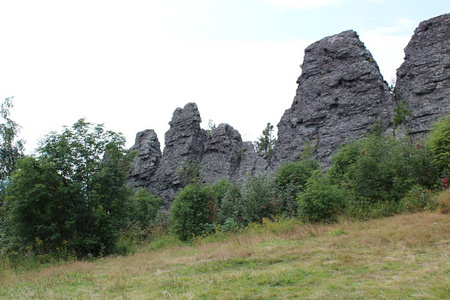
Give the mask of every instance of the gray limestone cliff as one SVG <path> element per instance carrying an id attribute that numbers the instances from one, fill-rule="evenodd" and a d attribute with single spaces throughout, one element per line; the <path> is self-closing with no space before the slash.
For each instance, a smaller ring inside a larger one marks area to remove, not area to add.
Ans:
<path id="1" fill-rule="evenodd" d="M 148 183 L 152 178 L 158 167 L 162 157 L 160 146 L 157 136 L 154 130 L 145 130 L 137 133 L 134 146 L 130 147 L 130 151 L 136 151 L 137 155 L 129 170 L 129 184 L 136 187 L 146 187 Z"/>
<path id="2" fill-rule="evenodd" d="M 275 149 L 275 166 L 285 161 L 298 159 L 305 144 L 309 141 L 314 148 L 317 159 L 326 165 L 330 164 L 330 156 L 340 144 L 353 140 L 365 134 L 375 122 L 389 123 L 394 101 L 387 84 L 383 79 L 378 67 L 371 54 L 360 40 L 356 32 L 352 31 L 346 31 L 339 34 L 324 38 L 306 48 L 301 74 L 297 81 L 298 85 L 296 95 L 290 109 L 286 110 L 278 125 L 278 137 Z"/>
<path id="3" fill-rule="evenodd" d="M 397 71 L 397 78 L 395 94 L 398 101 L 405 100 L 412 111 L 411 117 L 407 118 L 407 126 L 411 134 L 419 134 L 427 132 L 432 124 L 436 122 L 438 118 L 449 112 L 450 106 L 450 14 L 446 14 L 421 22 L 417 27 L 412 38 L 405 49 L 405 59 L 403 63 Z"/>
<path id="4" fill-rule="evenodd" d="M 138 155 L 130 170 L 130 185 L 146 188 L 170 202 L 182 186 L 178 172 L 187 162 L 196 164 L 199 168 L 201 182 L 214 183 L 223 178 L 240 181 L 245 180 L 248 174 L 253 174 L 270 172 L 284 162 L 298 159 L 305 145 L 309 142 L 318 160 L 325 166 L 329 166 L 331 156 L 338 146 L 363 136 L 371 129 L 372 125 L 380 123 L 391 127 L 396 103 L 403 99 L 409 104 L 413 114 L 407 120 L 406 128 L 413 134 L 426 132 L 438 117 L 447 115 L 450 105 L 450 15 L 446 14 L 420 23 L 405 51 L 405 61 L 397 71 L 397 82 L 394 98 L 382 76 L 374 59 L 354 31 L 347 31 L 319 40 L 306 48 L 301 74 L 297 81 L 298 87 L 291 107 L 285 111 L 278 125 L 278 137 L 272 157 L 257 154 L 252 143 L 243 141 L 239 132 L 228 124 L 221 124 L 209 133 L 200 128 L 201 118 L 196 103 L 189 103 L 183 108 L 178 108 L 174 111 L 169 130 L 165 136 L 165 146 L 162 154 L 156 133 L 151 130 L 139 132 L 132 150 L 136 150 Z"/>
<path id="5" fill-rule="evenodd" d="M 148 130 L 138 133 L 135 144 L 130 150 L 137 150 L 138 154 L 130 170 L 129 184 L 138 187 L 144 187 L 156 194 L 167 199 L 172 199 L 183 185 L 178 172 L 188 163 L 199 167 L 201 181 L 208 183 L 215 183 L 224 178 L 238 180 L 244 179 L 249 174 L 253 174 L 268 167 L 267 161 L 255 153 L 252 142 L 243 142 L 240 133 L 228 124 L 221 124 L 208 134 L 200 127 L 201 117 L 197 105 L 189 102 L 184 108 L 178 108 L 174 111 L 169 130 L 165 133 L 165 146 L 162 156 L 159 150 L 159 143 L 153 130 Z"/>
<path id="6" fill-rule="evenodd" d="M 178 169 L 183 167 L 186 161 L 192 163 L 199 164 L 202 158 L 207 138 L 206 132 L 200 127 L 201 119 L 196 103 L 187 103 L 183 109 L 178 108 L 174 111 L 172 119 L 169 123 L 170 128 L 165 135 L 165 146 L 162 158 L 158 168 L 148 184 L 150 190 L 165 198 L 169 199 L 173 198 L 177 191 L 182 186 L 177 174 Z"/>

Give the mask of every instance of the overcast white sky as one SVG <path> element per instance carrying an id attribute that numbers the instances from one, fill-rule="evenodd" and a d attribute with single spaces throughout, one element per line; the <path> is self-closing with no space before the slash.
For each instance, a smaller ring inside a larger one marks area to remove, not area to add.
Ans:
<path id="1" fill-rule="evenodd" d="M 162 144 L 174 110 L 190 102 L 197 102 L 205 129 L 210 119 L 217 124 L 225 122 L 239 130 L 245 140 L 256 140 L 267 122 L 278 123 L 285 109 L 290 107 L 293 99 L 305 48 L 314 41 L 350 29 L 355 29 L 378 63 L 386 81 L 390 82 L 403 60 L 403 50 L 420 21 L 450 12 L 449 0 L 407 0 L 185 0 L 0 0 L 0 101 L 13 95 L 15 107 L 11 117 L 22 126 L 21 137 L 27 141 L 27 152 L 31 153 L 37 145 L 37 141 L 52 130 L 61 130 L 63 125 L 70 125 L 83 116 L 92 123 L 104 123 L 107 129 L 123 132 L 130 147 L 137 132 L 146 129 L 155 129 Z"/>

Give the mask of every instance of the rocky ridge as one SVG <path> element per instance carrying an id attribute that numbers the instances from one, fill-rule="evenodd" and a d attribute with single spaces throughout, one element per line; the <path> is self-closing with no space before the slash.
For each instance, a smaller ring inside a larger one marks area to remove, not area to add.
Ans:
<path id="1" fill-rule="evenodd" d="M 251 142 L 242 141 L 240 133 L 228 124 L 221 124 L 209 133 L 200 128 L 201 118 L 196 103 L 189 103 L 183 108 L 178 108 L 174 111 L 169 130 L 166 134 L 164 152 L 160 152 L 158 139 L 153 130 L 146 130 L 138 133 L 132 149 L 138 151 L 138 155 L 130 170 L 130 185 L 146 188 L 170 202 L 182 186 L 177 172 L 189 162 L 199 167 L 201 181 L 213 184 L 223 178 L 244 181 L 247 175 L 273 170 L 283 162 L 298 159 L 307 141 L 313 147 L 317 159 L 326 166 L 330 164 L 330 157 L 339 145 L 365 135 L 374 124 L 382 123 L 387 126 L 392 126 L 393 112 L 396 105 L 404 98 L 414 113 L 406 121 L 411 134 L 425 133 L 438 118 L 448 113 L 450 104 L 450 13 L 420 23 L 405 51 L 405 60 L 397 72 L 397 85 L 393 96 L 384 80 L 374 59 L 354 31 L 350 30 L 319 40 L 306 48 L 301 74 L 297 81 L 298 87 L 291 107 L 285 111 L 278 125 L 278 137 L 273 156 L 258 155 Z"/>
<path id="2" fill-rule="evenodd" d="M 446 14 L 421 22 L 417 27 L 412 38 L 405 49 L 405 59 L 403 63 L 397 71 L 397 81 L 395 89 L 395 94 L 398 101 L 405 100 L 408 104 L 412 112 L 411 117 L 407 119 L 407 126 L 411 134 L 422 134 L 428 131 L 431 125 L 436 122 L 439 117 L 448 113 L 450 106 L 450 14 Z"/>

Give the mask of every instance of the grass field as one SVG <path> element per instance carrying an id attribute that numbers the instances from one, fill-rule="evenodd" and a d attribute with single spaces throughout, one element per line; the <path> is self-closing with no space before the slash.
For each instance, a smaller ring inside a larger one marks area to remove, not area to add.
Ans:
<path id="1" fill-rule="evenodd" d="M 255 226 L 239 234 L 214 236 L 200 239 L 190 244 L 178 244 L 166 238 L 139 250 L 135 255 L 124 257 L 110 257 L 92 262 L 74 262 L 28 271 L 3 267 L 1 271 L 0 297 L 4 299 L 296 299 L 450 299 L 450 215 L 434 213 L 418 213 L 362 222 L 343 221 L 332 225 L 304 225 L 292 220 L 274 222 L 266 221 L 262 226 Z"/>

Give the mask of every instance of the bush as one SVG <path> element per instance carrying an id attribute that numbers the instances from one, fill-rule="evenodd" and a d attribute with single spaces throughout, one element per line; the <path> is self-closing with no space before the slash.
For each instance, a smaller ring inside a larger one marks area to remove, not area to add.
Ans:
<path id="1" fill-rule="evenodd" d="M 62 133 L 52 133 L 43 141 L 38 149 L 39 157 L 26 157 L 19 161 L 17 170 L 13 175 L 8 189 L 7 208 L 10 217 L 9 221 L 10 234 L 21 240 L 17 242 L 23 246 L 33 245 L 33 251 L 49 252 L 54 253 L 63 246 L 70 252 L 76 253 L 79 258 L 89 254 L 97 256 L 112 252 L 121 232 L 129 222 L 130 206 L 130 191 L 126 186 L 128 175 L 126 170 L 132 158 L 124 148 L 125 139 L 119 134 L 104 130 L 102 125 L 93 126 L 81 119 L 70 128 L 66 128 Z M 38 238 L 41 242 L 37 248 L 35 242 Z"/>
<path id="2" fill-rule="evenodd" d="M 434 156 L 434 160 L 438 167 L 439 167 L 442 174 L 448 174 L 450 171 L 450 115 L 447 115 L 439 120 L 432 128 L 429 134 L 426 142 Z"/>
<path id="3" fill-rule="evenodd" d="M 438 196 L 438 211 L 441 213 L 445 214 L 450 213 L 450 189 L 449 189 L 442 191 Z"/>
<path id="4" fill-rule="evenodd" d="M 200 236 L 208 232 L 211 228 L 215 218 L 215 197 L 214 193 L 210 187 L 196 183 L 191 183 L 181 190 L 173 202 L 170 210 L 172 225 L 172 230 L 180 239 L 185 241 L 197 236 Z"/>
<path id="5" fill-rule="evenodd" d="M 319 170 L 320 166 L 318 162 L 311 158 L 302 158 L 301 160 L 284 164 L 279 167 L 276 172 L 275 182 L 277 190 L 277 201 L 282 214 L 289 217 L 296 215 L 297 209 L 297 194 L 303 191 L 309 178 L 310 178 L 314 171 Z"/>
<path id="6" fill-rule="evenodd" d="M 404 211 L 413 212 L 417 212 L 425 210 L 432 210 L 436 209 L 438 205 L 438 201 L 436 195 L 434 194 L 428 189 L 419 185 L 414 185 L 406 194 L 401 201 L 402 206 Z"/>
<path id="7" fill-rule="evenodd" d="M 418 142 L 414 142 L 407 138 L 397 138 L 380 134 L 371 134 L 366 138 L 344 145 L 332 159 L 332 167 L 329 174 L 332 181 L 345 187 L 360 200 L 375 203 L 380 201 L 393 202 L 398 202 L 415 183 L 431 189 L 438 181 L 438 172 L 432 160 L 432 156 L 429 150 Z"/>
<path id="8" fill-rule="evenodd" d="M 131 199 L 133 209 L 130 218 L 138 223 L 139 227 L 144 228 L 149 226 L 153 224 L 164 201 L 164 198 L 158 198 L 143 188 L 138 188 L 134 193 Z"/>
<path id="9" fill-rule="evenodd" d="M 280 210 L 277 204 L 275 196 L 275 190 L 272 179 L 264 175 L 256 175 L 254 176 L 249 176 L 246 181 L 242 192 L 242 206 L 244 215 L 242 220 L 245 225 L 252 222 L 261 222 L 262 218 L 266 217 L 270 217 L 280 213 Z"/>
<path id="10" fill-rule="evenodd" d="M 242 198 L 241 189 L 239 185 L 235 182 L 231 182 L 228 186 L 223 198 L 220 202 L 217 217 L 217 223 L 224 225 L 227 220 L 231 219 L 237 224 L 244 224 L 246 219 L 245 218 L 245 209 L 242 202 Z"/>
<path id="11" fill-rule="evenodd" d="M 344 205 L 344 195 L 339 187 L 331 183 L 325 175 L 317 170 L 307 182 L 305 191 L 298 195 L 298 212 L 300 217 L 312 222 L 331 222 L 336 220 Z"/>

